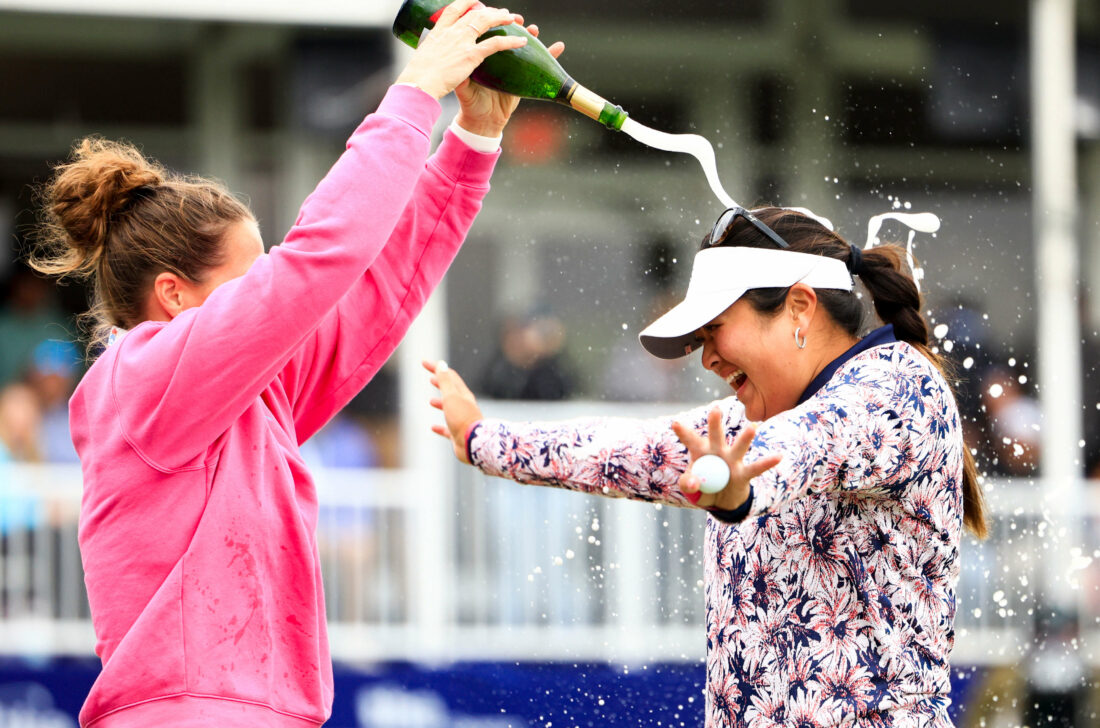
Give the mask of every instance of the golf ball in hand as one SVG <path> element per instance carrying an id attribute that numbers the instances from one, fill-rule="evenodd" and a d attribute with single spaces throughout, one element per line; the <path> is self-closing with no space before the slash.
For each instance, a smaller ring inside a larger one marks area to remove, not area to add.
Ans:
<path id="1" fill-rule="evenodd" d="M 722 490 L 727 484 L 730 478 L 730 471 L 727 462 L 718 455 L 708 454 L 700 457 L 691 465 L 691 471 L 701 482 L 700 490 L 707 494 L 713 494 Z"/>

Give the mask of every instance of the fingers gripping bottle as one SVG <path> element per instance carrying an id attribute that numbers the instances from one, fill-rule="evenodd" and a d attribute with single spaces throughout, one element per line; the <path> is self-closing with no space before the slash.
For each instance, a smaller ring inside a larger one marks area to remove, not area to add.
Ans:
<path id="1" fill-rule="evenodd" d="M 625 111 L 582 86 L 569 76 L 544 45 L 520 25 L 514 23 L 492 29 L 480 37 L 508 34 L 527 37 L 528 42 L 525 46 L 496 53 L 490 56 L 475 69 L 471 76 L 474 81 L 489 88 L 528 98 L 554 101 L 570 107 L 615 130 L 620 130 L 628 116 Z M 398 11 L 393 27 L 394 36 L 416 49 L 425 30 L 433 27 L 450 0 L 406 0 Z"/>

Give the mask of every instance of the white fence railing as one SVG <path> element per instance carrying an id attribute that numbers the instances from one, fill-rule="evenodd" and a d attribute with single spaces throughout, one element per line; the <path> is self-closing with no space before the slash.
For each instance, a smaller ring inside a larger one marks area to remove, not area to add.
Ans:
<path id="1" fill-rule="evenodd" d="M 618 500 L 594 498 L 549 488 L 527 488 L 485 476 L 457 463 L 441 477 L 443 500 L 418 498 L 424 474 L 415 470 L 315 470 L 322 505 L 318 532 L 334 658 L 358 661 L 389 659 L 445 660 L 464 659 L 607 660 L 617 662 L 702 659 L 704 651 L 702 595 L 702 512 Z M 52 465 L 0 465 L 0 654 L 90 654 L 94 645 L 77 544 L 77 525 L 81 485 L 79 467 Z M 1039 480 L 991 482 L 989 487 L 992 537 L 982 544 L 965 538 L 957 620 L 955 664 L 995 664 L 1015 662 L 1032 641 L 1033 610 L 1050 564 L 1043 559 L 1047 527 L 1038 507 Z M 1091 496 L 1081 512 L 1088 543 L 1082 544 L 1079 601 L 1084 644 L 1100 641 L 1099 567 L 1084 563 L 1097 553 L 1098 500 Z M 539 406 L 539 417 L 559 417 L 586 411 L 576 405 Z M 514 415 L 525 410 L 495 402 L 493 414 Z"/>

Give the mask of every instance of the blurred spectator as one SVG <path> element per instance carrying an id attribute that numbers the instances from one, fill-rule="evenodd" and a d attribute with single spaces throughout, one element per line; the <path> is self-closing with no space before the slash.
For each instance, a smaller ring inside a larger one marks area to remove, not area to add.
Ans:
<path id="1" fill-rule="evenodd" d="M 20 377 L 37 344 L 46 339 L 72 339 L 71 335 L 66 326 L 67 317 L 58 305 L 54 285 L 21 265 L 16 268 L 10 283 L 8 296 L 0 310 L 0 341 L 4 342 L 0 349 L 0 387 Z"/>
<path id="2" fill-rule="evenodd" d="M 12 383 L 0 389 L 0 462 L 14 461 L 21 462 L 38 462 L 42 459 L 39 447 L 42 418 L 41 406 L 33 389 L 24 383 Z"/>
<path id="3" fill-rule="evenodd" d="M 375 446 L 365 425 L 359 422 L 357 418 L 345 410 L 340 412 L 314 436 L 301 446 L 302 455 L 308 464 L 322 467 L 361 468 L 378 466 L 379 460 Z"/>
<path id="4" fill-rule="evenodd" d="M 400 422 L 397 415 L 399 394 L 398 363 L 392 359 L 381 368 L 364 388 L 349 404 L 343 412 L 364 429 L 369 439 L 375 466 L 386 468 L 402 467 L 401 436 Z"/>
<path id="5" fill-rule="evenodd" d="M 479 390 L 485 395 L 499 399 L 536 400 L 560 400 L 569 398 L 574 392 L 574 379 L 564 351 L 565 331 L 560 320 L 552 316 L 539 316 L 525 319 L 508 319 L 502 326 L 498 351 L 482 375 Z"/>
<path id="6" fill-rule="evenodd" d="M 42 411 L 39 450 L 45 461 L 75 463 L 79 460 L 72 441 L 69 426 L 68 401 L 76 385 L 79 371 L 80 356 L 77 346 L 69 341 L 51 339 L 40 342 L 34 349 L 25 376 L 26 383 L 36 392 Z"/>
<path id="7" fill-rule="evenodd" d="M 1086 357 L 1083 361 L 1086 370 L 1083 391 L 1083 404 L 1085 419 L 1083 430 L 1083 437 L 1085 441 L 1085 473 L 1088 478 L 1100 480 L 1100 345 L 1094 342 L 1086 350 Z"/>
<path id="8" fill-rule="evenodd" d="M 18 566 L 12 563 L 13 549 L 24 549 L 23 555 L 31 553 L 30 533 L 41 526 L 44 516 L 44 504 L 39 495 L 20 482 L 20 478 L 11 474 L 10 469 L 17 464 L 39 462 L 41 458 L 38 446 L 41 422 L 41 410 L 36 394 L 27 384 L 12 383 L 0 388 L 0 573 L 9 573 Z M 29 601 L 17 585 L 19 580 L 0 579 L 0 620 L 20 610 L 15 604 L 27 605 Z"/>
<path id="9" fill-rule="evenodd" d="M 609 400 L 631 402 L 693 402 L 716 396 L 726 396 L 729 392 L 718 392 L 709 382 L 699 375 L 697 366 L 687 366 L 683 360 L 665 360 L 649 355 L 639 344 L 635 330 L 634 335 L 626 336 L 621 344 L 610 348 L 608 365 L 604 370 L 602 389 Z M 680 245 L 663 233 L 658 233 L 644 244 L 635 275 L 634 285 L 645 294 L 649 304 L 640 308 L 639 318 L 636 322 L 639 331 L 678 303 L 680 299 L 674 264 Z"/>
<path id="10" fill-rule="evenodd" d="M 342 620 L 378 619 L 387 609 L 385 601 L 393 596 L 394 590 L 377 589 L 386 567 L 381 558 L 388 552 L 380 546 L 380 540 L 395 529 L 388 518 L 380 531 L 378 524 L 381 512 L 372 503 L 371 485 L 375 482 L 370 474 L 354 475 L 352 481 L 364 487 L 334 493 L 335 497 L 321 497 L 319 504 L 318 546 L 325 577 L 324 587 L 327 607 Z M 322 486 L 328 474 L 325 468 L 383 468 L 400 466 L 400 430 L 396 416 L 397 398 L 396 364 L 391 359 L 358 395 L 321 430 L 301 447 L 301 452 Z"/>
<path id="11" fill-rule="evenodd" d="M 1084 412 L 1083 435 L 1085 442 L 1085 472 L 1087 478 L 1100 479 L 1100 334 L 1095 327 L 1088 323 L 1088 307 L 1086 294 L 1080 296 L 1083 327 L 1082 344 L 1082 403 Z"/>
<path id="12" fill-rule="evenodd" d="M 1037 400 L 1025 392 L 1021 378 L 1009 368 L 1002 365 L 995 365 L 987 371 L 982 381 L 982 397 L 989 434 L 988 442 L 992 458 L 991 467 L 996 474 L 1012 476 L 1037 475 L 1040 459 L 1040 430 L 1041 410 Z"/>
<path id="13" fill-rule="evenodd" d="M 988 440 L 990 436 L 984 411 L 983 382 L 994 361 L 988 340 L 988 327 L 978 305 L 967 298 L 957 297 L 952 299 L 944 307 L 937 307 L 938 323 L 946 326 L 946 332 L 939 345 L 945 356 L 952 364 L 956 390 L 956 397 L 963 422 L 965 440 L 975 446 Z M 988 459 L 988 453 L 980 453 L 979 465 L 981 469 L 989 468 Z"/>
<path id="14" fill-rule="evenodd" d="M 340 493 L 335 499 L 320 498 L 318 517 L 318 548 L 325 573 L 324 590 L 329 609 L 345 620 L 364 618 L 365 606 L 372 598 L 371 587 L 376 584 L 374 576 L 378 570 L 377 555 L 376 511 L 353 493 Z M 369 433 L 358 417 L 345 409 L 337 414 L 328 424 L 301 446 L 300 451 L 320 485 L 324 486 L 328 468 L 365 468 L 379 466 L 377 453 Z"/>

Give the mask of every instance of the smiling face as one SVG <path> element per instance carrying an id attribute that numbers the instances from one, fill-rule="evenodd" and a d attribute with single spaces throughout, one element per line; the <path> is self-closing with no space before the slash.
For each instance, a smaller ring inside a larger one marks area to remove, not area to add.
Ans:
<path id="1" fill-rule="evenodd" d="M 697 332 L 702 345 L 702 365 L 728 383 L 745 407 L 747 418 L 756 421 L 761 421 L 793 407 L 813 377 L 806 378 L 797 358 L 798 349 L 792 334 L 794 327 L 786 315 L 768 315 L 757 312 L 747 299 L 740 299 Z"/>
<path id="2" fill-rule="evenodd" d="M 784 301 L 773 311 L 759 312 L 747 297 L 741 298 L 696 333 L 702 347 L 702 365 L 728 383 L 743 405 L 750 420 L 761 421 L 793 408 L 812 381 L 829 364 L 857 342 L 858 338 L 838 325 L 819 302 L 816 291 L 802 282 L 788 288 Z"/>

